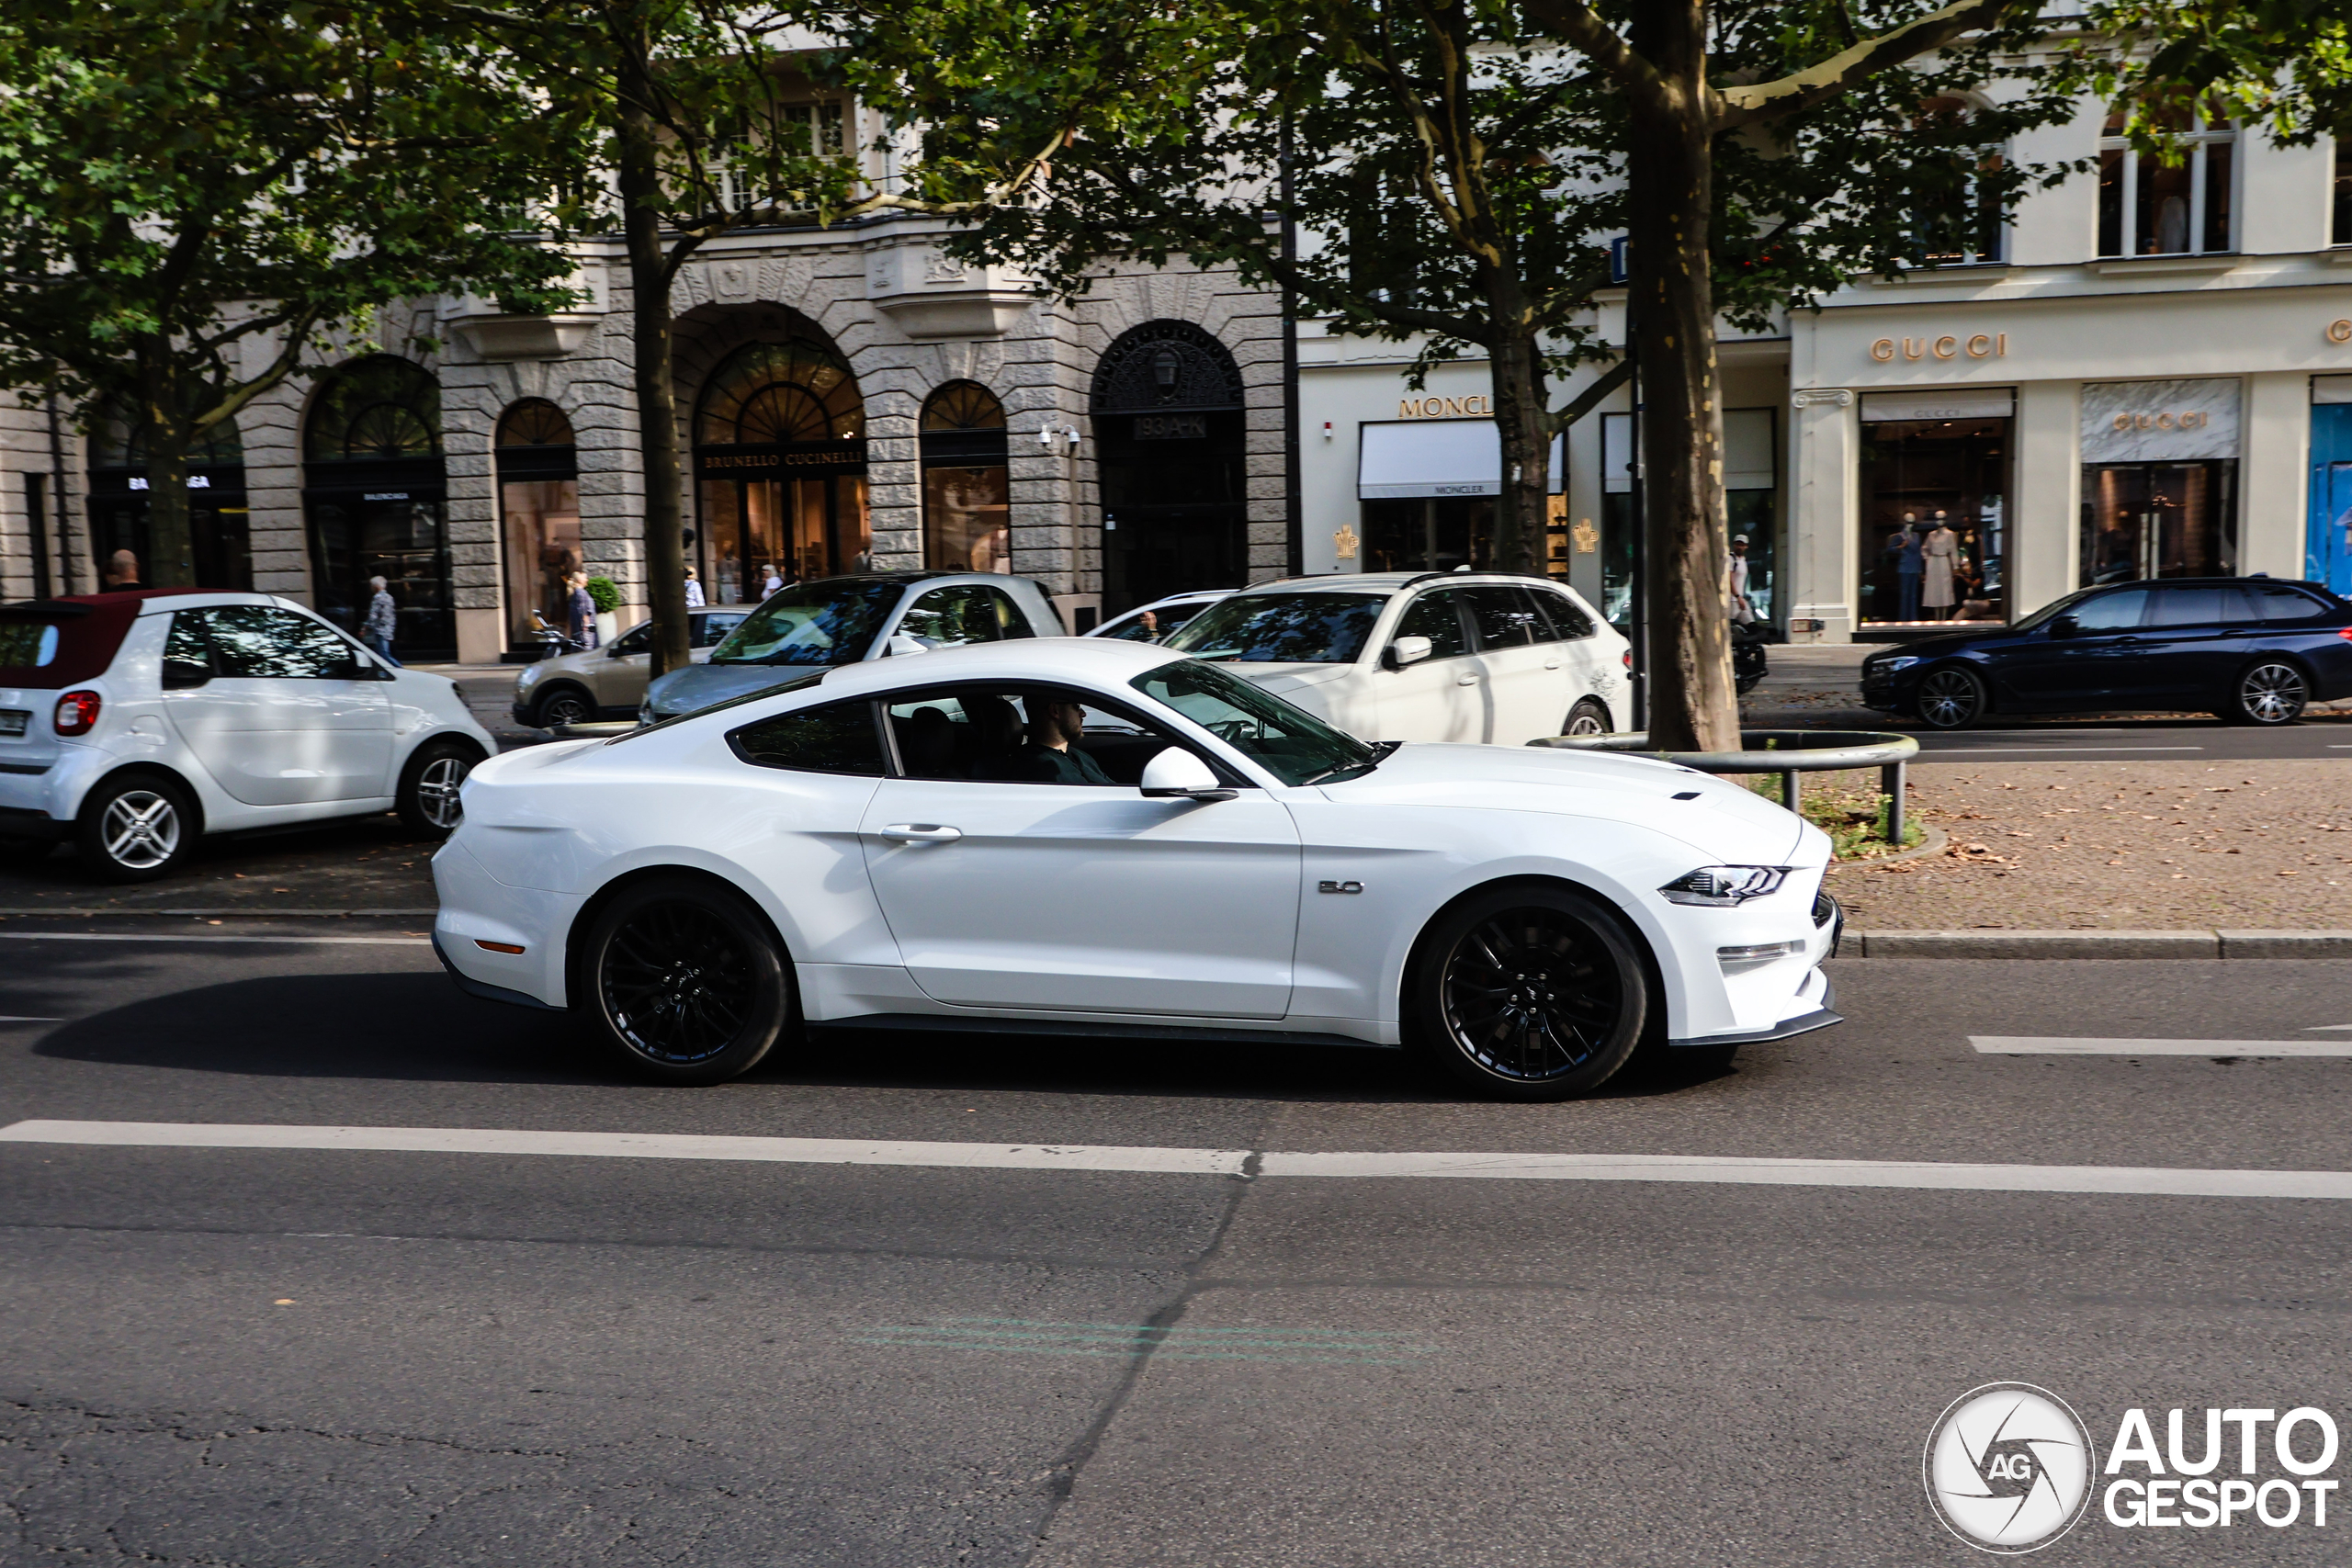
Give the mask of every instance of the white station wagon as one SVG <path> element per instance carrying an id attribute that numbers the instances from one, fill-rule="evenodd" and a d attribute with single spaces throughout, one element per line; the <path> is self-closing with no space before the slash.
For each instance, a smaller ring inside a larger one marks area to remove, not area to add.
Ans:
<path id="1" fill-rule="evenodd" d="M 460 784 L 497 744 L 472 716 L 456 683 L 443 676 L 390 666 L 301 604 L 267 595 L 199 590 L 142 590 L 0 605 L 0 854 L 23 860 L 70 840 L 92 872 L 115 882 L 146 881 L 169 873 L 202 836 L 396 810 L 412 831 L 435 837 L 458 821 Z"/>
<path id="2" fill-rule="evenodd" d="M 1217 663 L 1358 738 L 1374 741 L 1472 741 L 1517 746 L 1544 736 L 1606 734 L 1630 720 L 1630 645 L 1571 589 L 1543 578 L 1460 572 L 1381 573 L 1286 580 L 1243 590 L 1211 604 L 1161 641 L 1166 647 Z"/>

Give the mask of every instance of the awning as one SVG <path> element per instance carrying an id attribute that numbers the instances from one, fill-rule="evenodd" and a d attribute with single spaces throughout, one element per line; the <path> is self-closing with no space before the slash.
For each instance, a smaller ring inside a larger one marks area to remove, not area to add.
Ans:
<path id="1" fill-rule="evenodd" d="M 1365 423 L 1360 426 L 1359 498 L 1363 500 L 1496 495 L 1500 492 L 1499 432 L 1493 420 L 1463 420 Z M 1558 492 L 1562 480 L 1562 444 L 1556 437 L 1552 445 L 1547 489 Z"/>

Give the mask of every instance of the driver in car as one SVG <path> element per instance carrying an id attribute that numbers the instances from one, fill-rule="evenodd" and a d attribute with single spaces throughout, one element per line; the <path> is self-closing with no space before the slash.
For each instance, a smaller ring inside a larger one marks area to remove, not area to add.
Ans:
<path id="1" fill-rule="evenodd" d="M 1084 708 L 1080 703 L 1065 699 L 1032 699 L 1024 705 L 1032 710 L 1028 740 L 1016 755 L 1013 777 L 1027 782 L 1112 786 L 1114 783 L 1091 758 L 1073 744 L 1082 734 Z"/>

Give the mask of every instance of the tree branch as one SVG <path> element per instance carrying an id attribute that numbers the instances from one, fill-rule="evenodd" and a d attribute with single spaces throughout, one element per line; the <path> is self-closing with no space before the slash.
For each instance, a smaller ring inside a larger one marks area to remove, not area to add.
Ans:
<path id="1" fill-rule="evenodd" d="M 1632 379 L 1634 361 L 1629 356 L 1621 358 L 1561 410 L 1548 412 L 1545 416 L 1546 427 L 1552 434 L 1561 434 L 1589 414 L 1611 394 Z"/>
<path id="2" fill-rule="evenodd" d="M 1712 128 L 1718 132 L 1803 112 L 1836 97 L 1875 74 L 1940 48 L 1963 33 L 1985 29 L 1999 23 L 2008 12 L 2032 10 L 2039 0 L 1959 0 L 1885 33 L 1863 40 L 1815 65 L 1770 83 L 1724 87 L 1718 91 L 1719 108 Z"/>
<path id="3" fill-rule="evenodd" d="M 1654 93 L 1663 86 L 1655 68 L 1580 0 L 1524 0 L 1526 13 L 1552 36 L 1565 39 L 1590 58 L 1600 69 L 1630 92 Z"/>

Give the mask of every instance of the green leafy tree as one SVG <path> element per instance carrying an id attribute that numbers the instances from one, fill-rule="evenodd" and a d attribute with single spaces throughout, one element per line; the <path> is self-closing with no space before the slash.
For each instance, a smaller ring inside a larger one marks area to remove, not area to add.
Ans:
<path id="1" fill-rule="evenodd" d="M 1503 473 L 1489 565 L 1542 572 L 1548 445 L 1635 368 L 1601 333 L 1595 297 L 1610 287 L 1609 242 L 1633 230 L 1640 369 L 1645 382 L 1653 725 L 1667 745 L 1736 743 L 1722 588 L 1724 537 L 1713 367 L 1715 314 L 1753 328 L 1863 272 L 1897 271 L 1953 251 L 1975 251 L 2027 184 L 2056 175 L 1988 156 L 1987 147 L 2068 111 L 2063 92 L 1980 46 L 1918 58 L 1958 31 L 1925 35 L 1900 75 L 1874 69 L 1708 130 L 1699 170 L 1667 194 L 1652 147 L 1658 117 L 1627 84 L 1632 46 L 1600 47 L 1609 24 L 1533 0 L 1306 0 L 1173 11 L 1150 0 L 1110 0 L 1035 8 L 956 0 L 845 17 L 838 71 L 921 136 L 918 194 L 965 217 L 955 249 L 1021 265 L 1057 293 L 1083 293 L 1107 256 L 1234 265 L 1249 281 L 1285 288 L 1336 332 L 1418 344 L 1417 375 L 1441 361 L 1476 354 L 1490 367 Z M 1714 6 L 1716 49 L 1690 67 L 1708 81 L 1775 81 L 1849 47 L 1856 26 L 1848 8 L 1758 4 Z M 1588 362 L 1604 368 L 1565 404 L 1552 389 Z M 1057 143 L 1047 178 L 1013 179 L 1036 147 Z M 1954 113 L 1960 94 L 1999 81 L 1998 102 Z M 1571 22 L 1592 48 L 1562 44 Z"/>
<path id="2" fill-rule="evenodd" d="M 194 581 L 187 481 L 189 456 L 254 399 L 332 354 L 334 332 L 366 324 L 373 307 L 405 296 L 476 289 L 532 306 L 564 297 L 552 285 L 570 263 L 506 230 L 528 198 L 538 139 L 535 118 L 492 53 L 392 8 L 222 0 L 17 0 L 0 19 L 0 379 L 72 399 L 89 419 L 119 410 L 146 451 L 153 582 L 171 587 Z"/>

